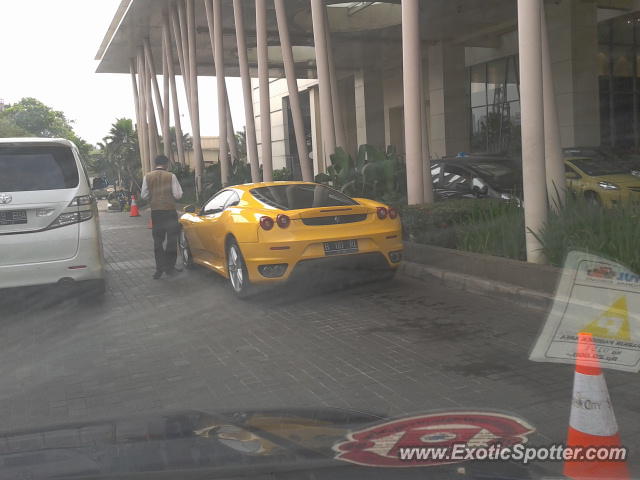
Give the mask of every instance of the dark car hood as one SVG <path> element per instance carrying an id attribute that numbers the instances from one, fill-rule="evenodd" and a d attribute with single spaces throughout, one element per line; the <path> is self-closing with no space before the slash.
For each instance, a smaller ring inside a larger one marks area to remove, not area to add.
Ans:
<path id="1" fill-rule="evenodd" d="M 312 478 L 316 479 L 389 478 L 425 478 L 425 468 L 370 468 L 336 460 L 334 446 L 344 440 L 349 432 L 372 426 L 384 420 L 381 416 L 365 413 L 326 409 L 327 410 L 261 411 L 212 414 L 196 411 L 177 412 L 63 425 L 0 434 L 0 479 L 157 478 L 185 479 L 208 478 Z M 482 478 L 532 478 L 528 469 L 517 465 L 492 463 L 481 465 L 465 464 L 465 471 L 459 471 L 461 464 L 430 467 L 428 478 L 481 478 L 474 475 L 480 471 Z"/>

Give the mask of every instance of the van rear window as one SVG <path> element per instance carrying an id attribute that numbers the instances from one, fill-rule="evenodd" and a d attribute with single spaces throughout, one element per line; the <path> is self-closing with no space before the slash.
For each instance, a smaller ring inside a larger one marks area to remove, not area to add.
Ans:
<path id="1" fill-rule="evenodd" d="M 25 147 L 13 145 L 5 146 L 0 146 L 0 192 L 10 192 L 67 189 L 77 187 L 79 182 L 79 173 L 71 148 L 60 146 L 31 146 Z"/>

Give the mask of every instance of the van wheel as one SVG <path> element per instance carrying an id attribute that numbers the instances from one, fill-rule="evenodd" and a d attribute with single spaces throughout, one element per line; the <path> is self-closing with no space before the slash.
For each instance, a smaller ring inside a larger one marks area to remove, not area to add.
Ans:
<path id="1" fill-rule="evenodd" d="M 180 232 L 178 243 L 180 253 L 184 267 L 191 270 L 194 266 L 193 258 L 191 253 L 186 235 L 184 229 L 181 229 Z"/>
<path id="2" fill-rule="evenodd" d="M 251 294 L 251 285 L 249 279 L 248 272 L 240 248 L 235 240 L 231 240 L 227 246 L 227 271 L 229 278 L 229 282 L 232 289 L 237 296 L 241 298 L 245 298 Z"/>

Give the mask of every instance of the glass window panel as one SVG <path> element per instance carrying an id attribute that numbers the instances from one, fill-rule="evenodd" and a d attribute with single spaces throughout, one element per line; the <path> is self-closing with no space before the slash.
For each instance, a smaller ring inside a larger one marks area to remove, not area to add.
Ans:
<path id="1" fill-rule="evenodd" d="M 634 26 L 632 21 L 623 19 L 618 21 L 617 21 L 612 24 L 613 40 L 613 45 L 633 45 L 634 41 L 633 36 L 633 32 Z"/>
<path id="2" fill-rule="evenodd" d="M 487 109 L 486 107 L 478 107 L 472 109 L 472 124 L 471 147 L 473 152 L 482 152 L 486 151 L 487 145 L 486 131 Z"/>
<path id="3" fill-rule="evenodd" d="M 521 107 L 519 101 L 509 102 L 508 118 L 509 126 L 509 134 L 507 146 L 507 150 L 512 153 L 521 151 Z"/>
<path id="4" fill-rule="evenodd" d="M 633 118 L 633 94 L 622 94 L 616 93 L 614 96 L 615 125 L 616 147 L 629 147 L 634 145 Z"/>
<path id="5" fill-rule="evenodd" d="M 611 40 L 610 33 L 611 24 L 609 23 L 601 23 L 598 27 L 598 34 L 599 42 L 600 44 L 609 45 Z"/>
<path id="6" fill-rule="evenodd" d="M 628 78 L 633 77 L 633 67 L 634 69 L 633 60 L 634 57 L 633 50 L 627 47 L 619 47 L 615 46 L 612 50 L 613 73 L 614 77 L 623 77 Z"/>
<path id="7" fill-rule="evenodd" d="M 506 59 L 502 59 L 487 64 L 487 92 L 488 104 L 495 104 L 504 102 L 505 92 L 506 66 Z"/>
<path id="8" fill-rule="evenodd" d="M 519 84 L 517 57 L 511 57 L 508 59 L 507 82 L 506 87 L 507 101 L 519 100 L 519 91 L 518 82 Z"/>
<path id="9" fill-rule="evenodd" d="M 486 65 L 479 65 L 471 67 L 470 81 L 471 107 L 483 106 L 487 104 L 486 87 Z"/>
<path id="10" fill-rule="evenodd" d="M 610 62 L 609 54 L 603 49 L 608 47 L 601 46 L 601 50 L 598 55 L 598 74 L 601 76 L 609 76 L 610 68 L 609 62 Z"/>

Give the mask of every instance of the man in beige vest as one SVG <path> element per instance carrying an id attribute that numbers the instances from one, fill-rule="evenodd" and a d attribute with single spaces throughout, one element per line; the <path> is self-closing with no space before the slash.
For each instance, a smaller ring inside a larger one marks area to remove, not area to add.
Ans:
<path id="1" fill-rule="evenodd" d="M 167 171 L 169 160 L 165 155 L 158 155 L 155 160 L 155 169 L 144 177 L 141 192 L 141 197 L 149 201 L 151 210 L 152 230 L 156 268 L 153 278 L 158 280 L 164 273 L 171 275 L 182 270 L 175 268 L 177 253 L 177 239 L 180 227 L 176 210 L 176 201 L 182 197 L 183 191 L 175 175 Z M 166 239 L 166 246 L 163 245 Z"/>

